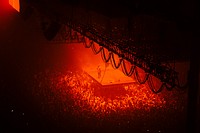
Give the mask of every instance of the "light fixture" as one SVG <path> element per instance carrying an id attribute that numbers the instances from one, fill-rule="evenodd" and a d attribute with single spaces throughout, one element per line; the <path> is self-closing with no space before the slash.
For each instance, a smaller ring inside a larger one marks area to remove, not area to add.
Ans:
<path id="1" fill-rule="evenodd" d="M 20 0 L 9 0 L 9 4 L 17 11 L 20 12 Z"/>

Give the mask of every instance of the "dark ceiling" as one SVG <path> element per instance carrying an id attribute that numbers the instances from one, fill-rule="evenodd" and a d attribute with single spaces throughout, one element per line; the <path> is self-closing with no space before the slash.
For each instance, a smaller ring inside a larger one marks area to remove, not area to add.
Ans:
<path id="1" fill-rule="evenodd" d="M 98 11 L 100 13 L 113 17 L 126 16 L 129 11 L 131 15 L 138 14 L 143 14 L 158 15 L 171 19 L 177 19 L 181 17 L 194 17 L 194 16 L 197 12 L 197 6 L 195 2 L 197 1 L 193 0 L 145 0 L 66 0 L 62 0 L 56 1 L 54 0 L 54 2 L 59 2 L 59 1 L 63 4 L 79 5 L 83 5 L 88 8 L 92 10 Z"/>
<path id="2" fill-rule="evenodd" d="M 198 11 L 197 1 L 193 0 L 161 0 L 163 1 L 157 0 L 25 0 L 28 2 L 33 3 L 37 3 L 41 5 L 43 4 L 47 6 L 51 3 L 55 4 L 55 5 L 59 3 L 59 4 L 63 6 L 66 5 L 71 5 L 76 6 L 80 5 L 91 10 L 101 13 L 107 16 L 114 17 L 128 16 L 126 15 L 128 14 L 132 15 L 139 14 L 146 14 L 159 16 L 164 17 L 168 19 L 178 19 L 183 18 L 187 19 L 195 17 L 197 15 Z"/>

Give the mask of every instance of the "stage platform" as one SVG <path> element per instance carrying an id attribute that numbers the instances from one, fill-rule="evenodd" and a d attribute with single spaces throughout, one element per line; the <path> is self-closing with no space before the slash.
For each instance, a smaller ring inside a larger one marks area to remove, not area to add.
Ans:
<path id="1" fill-rule="evenodd" d="M 89 66 L 91 67 L 84 68 L 84 70 L 86 73 L 100 84 L 105 87 L 105 86 L 109 86 L 124 85 L 132 83 L 135 83 L 135 80 L 132 78 L 124 75 L 124 74 L 121 70 L 117 69 L 115 69 L 109 64 L 110 65 L 105 65 L 104 63 L 100 65 L 93 67 L 95 66 Z"/>

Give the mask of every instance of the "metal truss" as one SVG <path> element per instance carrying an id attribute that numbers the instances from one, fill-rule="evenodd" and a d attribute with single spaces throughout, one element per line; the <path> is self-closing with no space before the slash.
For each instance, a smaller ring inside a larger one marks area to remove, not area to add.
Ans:
<path id="1" fill-rule="evenodd" d="M 62 39 L 67 41 L 65 42 L 67 42 L 71 40 L 75 42 L 82 43 L 84 43 L 85 45 L 86 48 L 92 48 L 92 49 L 95 55 L 101 52 L 102 58 L 105 62 L 111 61 L 112 62 L 112 66 L 116 69 L 120 67 L 121 65 L 123 73 L 127 76 L 132 76 L 133 74 L 136 80 L 139 84 L 143 84 L 147 82 L 149 86 L 154 93 L 158 93 L 162 91 L 164 87 L 168 89 L 166 90 L 171 90 L 175 87 L 182 88 L 184 88 L 188 86 L 181 87 L 179 83 L 178 74 L 170 65 L 161 63 L 152 56 L 154 55 L 138 55 L 137 52 L 137 48 L 133 49 L 129 44 L 124 44 L 122 45 L 116 42 L 115 42 L 110 38 L 95 31 L 95 28 L 90 25 L 83 25 L 77 22 L 71 21 L 67 21 L 66 26 L 66 31 L 65 32 L 61 32 L 60 35 L 62 35 Z M 152 78 L 152 76 L 154 76 L 160 80 L 162 84 L 159 88 L 155 88 Z M 137 68 L 140 68 L 144 70 L 145 74 L 144 78 L 142 80 L 140 76 L 139 76 Z M 130 70 L 127 70 L 125 62 L 125 60 L 129 62 L 131 66 Z M 118 55 L 119 59 L 118 65 L 116 62 L 113 54 L 114 54 Z M 99 49 L 95 48 L 94 43 L 94 42 L 98 44 L 100 46 Z M 105 50 L 106 48 L 109 52 L 108 57 L 105 56 Z M 87 39 L 89 39 L 89 43 L 90 44 L 85 44 L 87 42 Z M 130 41 L 129 43 L 134 43 Z M 123 47 L 126 46 L 128 47 Z"/>
<path id="2" fill-rule="evenodd" d="M 110 53 L 113 53 L 119 56 L 119 58 L 127 61 L 133 66 L 130 71 L 126 69 L 124 61 L 114 67 L 123 66 L 125 75 L 130 76 L 134 73 L 139 83 L 145 83 L 148 79 L 148 82 L 152 88 L 154 88 L 152 84 L 152 79 L 151 75 L 157 78 L 161 81 L 162 85 L 158 90 L 152 89 L 153 92 L 157 93 L 161 91 L 165 87 L 170 90 L 175 87 L 182 88 L 186 88 L 188 85 L 180 86 L 178 78 L 178 74 L 173 67 L 168 64 L 167 62 L 163 62 L 162 57 L 158 55 L 154 54 L 153 50 L 150 44 L 146 45 L 148 43 L 152 43 L 150 42 L 154 40 L 147 41 L 143 38 L 144 39 L 137 39 L 142 37 L 138 36 L 134 36 L 130 35 L 135 33 L 128 29 L 135 25 L 130 24 L 126 30 L 126 28 L 114 27 L 115 31 L 115 34 L 113 34 L 113 27 L 106 32 L 105 32 L 108 27 L 109 29 L 109 24 L 105 18 L 105 24 L 99 24 L 96 22 L 92 22 L 93 20 L 90 20 L 89 14 L 85 14 L 79 19 L 81 11 L 75 14 L 76 10 L 70 7 L 65 16 L 58 15 L 56 18 L 64 27 L 57 36 L 54 41 L 58 43 L 85 43 L 86 38 L 93 42 L 96 42 L 102 49 L 97 52 L 101 52 L 106 48 Z M 147 76 L 143 82 L 138 76 L 137 68 L 143 69 Z M 50 19 L 55 19 L 55 17 L 51 15 L 49 16 L 46 14 Z M 107 59 L 110 60 L 111 56 Z M 97 16 L 94 20 L 98 18 Z M 93 49 L 95 52 L 94 48 Z"/>

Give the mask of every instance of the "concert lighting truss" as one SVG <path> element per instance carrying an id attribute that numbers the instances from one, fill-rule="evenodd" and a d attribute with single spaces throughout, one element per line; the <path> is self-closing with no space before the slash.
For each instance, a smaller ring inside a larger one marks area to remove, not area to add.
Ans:
<path id="1" fill-rule="evenodd" d="M 112 61 L 111 62 L 113 68 L 118 69 L 121 65 L 122 69 L 122 72 L 127 76 L 131 76 L 133 75 L 136 80 L 139 84 L 143 84 L 147 82 L 149 86 L 154 93 L 158 93 L 160 92 L 165 88 L 167 88 L 167 90 L 171 90 L 175 87 L 180 88 L 186 88 L 187 86 L 188 85 L 180 86 L 178 77 L 178 73 L 173 69 L 173 67 L 166 63 L 166 64 L 161 63 L 157 60 L 155 60 L 153 56 L 149 55 L 143 55 L 138 56 L 137 53 L 137 49 L 134 51 L 133 47 L 129 48 L 130 44 L 122 44 L 128 47 L 120 47 L 121 45 L 120 44 L 115 42 L 103 35 L 95 31 L 95 29 L 89 25 L 83 25 L 77 22 L 72 21 L 68 21 L 64 27 L 64 28 L 60 34 L 60 42 L 63 41 L 78 43 L 82 43 L 84 44 L 86 48 L 91 48 L 95 55 L 101 53 L 102 57 L 102 59 L 106 62 Z M 160 87 L 159 88 L 155 88 L 152 78 L 152 75 L 159 79 L 162 83 Z M 145 74 L 144 78 L 142 80 L 138 72 L 137 68 L 140 68 L 144 70 Z M 126 60 L 131 63 L 131 67 L 129 71 L 127 69 L 125 61 Z M 119 58 L 119 62 L 117 64 L 114 57 L 114 54 L 117 54 Z M 106 58 L 105 52 L 105 48 L 106 49 L 110 52 L 109 53 Z M 96 48 L 94 43 L 98 43 L 100 47 L 98 49 Z M 87 41 L 85 40 L 89 40 L 89 42 Z M 130 42 L 133 43 L 135 42 Z"/>
<path id="2" fill-rule="evenodd" d="M 154 93 L 160 93 L 165 87 L 167 90 L 171 90 L 176 87 L 183 90 L 188 87 L 187 83 L 184 85 L 180 85 L 178 76 L 178 72 L 175 71 L 174 67 L 167 62 L 168 61 L 163 62 L 163 56 L 165 59 L 165 56 L 156 55 L 152 49 L 151 45 L 145 45 L 145 43 L 150 43 L 144 39 L 138 39 L 139 37 L 130 35 L 133 33 L 128 29 L 131 27 L 113 27 L 107 31 L 105 30 L 110 26 L 108 20 L 109 19 L 102 20 L 105 22 L 103 25 L 99 24 L 93 20 L 87 10 L 81 11 L 74 7 L 69 6 L 69 7 L 64 9 L 65 13 L 59 14 L 60 10 L 53 12 L 45 12 L 44 16 L 49 18 L 55 21 L 55 18 L 61 24 L 63 28 L 59 32 L 54 40 L 54 43 L 83 43 L 86 48 L 92 48 L 94 54 L 101 53 L 102 59 L 106 62 L 111 61 L 114 68 L 118 69 L 121 65 L 123 73 L 127 76 L 131 76 L 133 75 L 138 83 L 143 84 L 147 82 L 149 86 Z M 162 84 L 157 90 L 155 87 L 152 78 L 152 76 L 158 78 Z M 138 72 L 138 67 L 144 70 L 145 74 L 144 78 L 142 80 Z M 116 64 L 113 53 L 114 54 L 118 55 L 120 61 Z M 125 61 L 128 61 L 131 65 L 130 70 L 127 70 Z M 105 55 L 105 48 L 110 52 L 107 58 Z M 100 49 L 95 49 L 94 42 L 100 46 Z M 102 18 L 96 14 L 96 18 Z M 87 39 L 89 40 L 89 45 L 88 43 Z M 116 34 L 112 33 L 115 31 Z"/>

